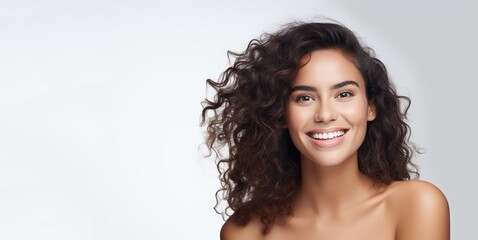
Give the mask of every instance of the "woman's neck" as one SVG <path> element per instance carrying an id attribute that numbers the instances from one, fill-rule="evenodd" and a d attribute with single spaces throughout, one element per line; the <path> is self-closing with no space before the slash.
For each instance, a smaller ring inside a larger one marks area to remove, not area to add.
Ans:
<path id="1" fill-rule="evenodd" d="M 321 166 L 307 159 L 302 159 L 301 169 L 302 173 L 301 185 L 295 207 L 294 215 L 314 215 L 318 217 L 326 217 L 339 216 L 349 208 L 369 198 L 374 192 L 373 184 L 371 180 L 360 172 L 358 168 L 358 164 L 357 155 L 337 165 L 331 166 Z"/>

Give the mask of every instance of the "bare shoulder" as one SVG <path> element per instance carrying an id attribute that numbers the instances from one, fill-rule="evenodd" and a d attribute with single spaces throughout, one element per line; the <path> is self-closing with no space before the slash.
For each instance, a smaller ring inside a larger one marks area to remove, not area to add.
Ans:
<path id="1" fill-rule="evenodd" d="M 428 182 L 417 180 L 411 180 L 409 181 L 398 181 L 391 184 L 388 188 L 388 201 L 397 218 L 397 239 L 405 239 L 409 240 L 418 239 L 425 240 L 429 239 L 442 240 L 446 240 L 450 239 L 449 214 L 449 208 L 447 199 L 440 189 Z"/>
<path id="2" fill-rule="evenodd" d="M 446 197 L 441 191 L 441 190 L 431 183 L 421 180 L 409 180 L 407 181 L 398 181 L 394 182 L 390 185 L 388 190 L 391 192 L 391 197 L 406 197 L 406 200 L 414 202 L 422 200 L 427 199 L 431 201 L 446 201 Z"/>
<path id="3" fill-rule="evenodd" d="M 244 239 L 257 240 L 262 239 L 262 225 L 259 218 L 257 216 L 253 216 L 247 224 L 243 226 L 238 224 L 234 221 L 232 217 L 227 220 L 221 229 L 220 238 L 222 240 L 240 240 Z"/>

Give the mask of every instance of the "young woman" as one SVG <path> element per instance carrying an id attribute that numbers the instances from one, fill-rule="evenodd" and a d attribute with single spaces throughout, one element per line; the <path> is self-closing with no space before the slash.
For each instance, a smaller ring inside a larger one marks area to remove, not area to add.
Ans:
<path id="1" fill-rule="evenodd" d="M 344 26 L 334 23 L 294 23 L 273 34 L 265 34 L 260 39 L 251 41 L 244 53 L 228 53 L 235 58 L 234 64 L 225 71 L 217 82 L 210 80 L 206 81 L 216 92 L 215 100 L 205 100 L 202 118 L 207 125 L 207 144 L 217 156 L 222 186 L 217 195 L 227 199 L 228 207 L 233 213 L 221 229 L 221 240 L 253 239 L 313 239 L 442 240 L 449 239 L 449 212 L 447 200 L 440 190 L 430 183 L 410 179 L 418 174 L 410 159 L 416 149 L 408 142 L 410 131 L 405 119 L 410 99 L 398 95 L 388 77 L 385 66 L 375 57 L 372 50 L 361 45 L 354 34 Z M 407 105 L 401 109 L 401 100 L 407 100 Z"/>

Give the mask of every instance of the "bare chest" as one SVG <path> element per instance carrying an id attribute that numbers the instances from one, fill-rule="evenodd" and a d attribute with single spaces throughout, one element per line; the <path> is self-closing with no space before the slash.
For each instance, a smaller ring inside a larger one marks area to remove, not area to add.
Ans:
<path id="1" fill-rule="evenodd" d="M 263 238 L 266 240 L 289 240 L 293 239 L 310 240 L 383 240 L 394 240 L 396 233 L 396 221 L 390 212 L 378 210 L 350 217 L 334 219 L 322 219 L 316 220 L 298 219 L 292 220 L 284 224 L 279 224 L 272 228 L 270 233 Z"/>

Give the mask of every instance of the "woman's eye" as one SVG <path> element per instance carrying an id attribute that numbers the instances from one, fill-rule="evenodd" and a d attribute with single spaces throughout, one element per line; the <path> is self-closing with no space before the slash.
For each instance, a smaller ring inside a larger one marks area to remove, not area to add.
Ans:
<path id="1" fill-rule="evenodd" d="M 341 92 L 338 94 L 338 98 L 348 98 L 353 96 L 355 95 L 351 92 L 345 91 L 347 92 Z"/>
<path id="2" fill-rule="evenodd" d="M 305 102 L 312 101 L 313 99 L 311 96 L 303 95 L 299 96 L 296 98 L 297 103 L 298 102 Z"/>

